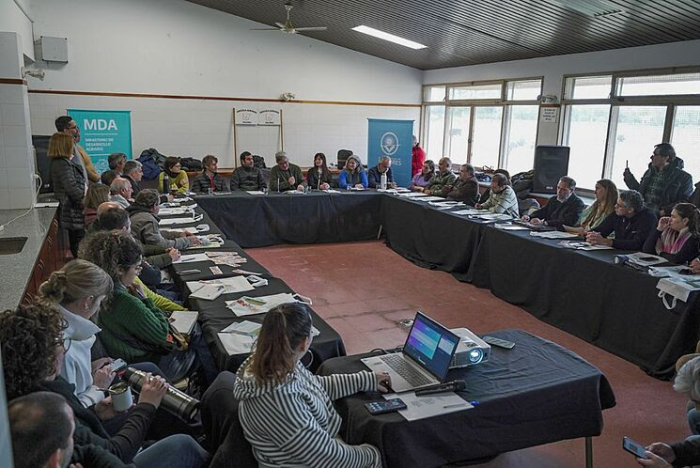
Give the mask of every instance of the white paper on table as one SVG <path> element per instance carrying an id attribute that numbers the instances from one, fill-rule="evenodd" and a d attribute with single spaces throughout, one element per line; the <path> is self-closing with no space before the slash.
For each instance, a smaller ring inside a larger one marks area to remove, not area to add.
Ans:
<path id="1" fill-rule="evenodd" d="M 253 195 L 265 195 L 265 193 L 261 191 L 247 191 L 248 194 Z"/>
<path id="2" fill-rule="evenodd" d="M 407 420 L 412 421 L 455 412 L 473 408 L 473 405 L 463 399 L 453 392 L 447 392 L 422 396 L 416 396 L 414 391 L 400 394 L 387 394 L 383 395 L 385 399 L 399 398 L 407 405 L 406 409 L 397 411 Z"/>
<path id="3" fill-rule="evenodd" d="M 641 252 L 636 252 L 628 255 L 629 260 L 636 264 L 643 266 L 650 266 L 668 262 L 665 258 L 655 255 L 648 254 Z"/>
<path id="4" fill-rule="evenodd" d="M 194 211 L 191 207 L 187 206 L 183 206 L 179 207 L 168 207 L 159 209 L 159 216 L 185 215 L 190 214 L 194 215 Z"/>
<path id="5" fill-rule="evenodd" d="M 253 337 L 257 336 L 262 326 L 260 323 L 245 320 L 240 322 L 234 322 L 219 332 L 222 333 L 236 333 Z"/>
<path id="6" fill-rule="evenodd" d="M 190 298 L 196 298 L 204 300 L 214 300 L 220 296 L 224 293 L 224 286 L 215 284 L 201 284 L 197 282 L 189 282 L 187 287 L 191 290 Z M 197 284 L 200 286 L 194 286 L 190 287 L 189 283 Z"/>
<path id="7" fill-rule="evenodd" d="M 577 238 L 580 237 L 576 234 L 560 231 L 543 231 L 539 232 L 535 231 L 531 231 L 530 234 L 531 236 L 545 239 L 568 239 Z"/>
<path id="8" fill-rule="evenodd" d="M 528 230 L 528 228 L 524 226 L 516 224 L 508 223 L 502 223 L 500 224 L 496 224 L 495 227 L 502 230 L 511 231 L 524 230 Z"/>
<path id="9" fill-rule="evenodd" d="M 203 215 L 200 214 L 190 218 L 177 218 L 161 219 L 159 222 L 159 226 L 165 226 L 183 224 L 190 224 L 198 222 L 203 219 Z"/>
<path id="10" fill-rule="evenodd" d="M 180 259 L 176 260 L 171 263 L 177 264 L 197 262 L 206 261 L 210 261 L 210 258 L 204 253 L 196 253 L 198 254 L 181 255 Z"/>
<path id="11" fill-rule="evenodd" d="M 238 317 L 240 317 L 265 313 L 278 305 L 293 302 L 299 302 L 291 293 L 280 293 L 272 295 L 250 298 L 257 302 L 263 303 L 259 305 L 253 305 L 246 307 L 237 304 L 237 300 L 229 301 L 226 302 L 226 306 Z M 238 300 L 242 300 L 245 298 L 241 298 Z"/>
<path id="12" fill-rule="evenodd" d="M 328 190 L 323 190 L 323 192 L 331 194 L 335 194 L 342 193 L 341 191 L 332 189 L 326 189 Z"/>
<path id="13" fill-rule="evenodd" d="M 410 198 L 423 197 L 427 197 L 428 195 L 424 193 L 420 192 L 412 192 L 408 193 L 404 193 L 397 195 L 400 197 Z"/>
<path id="14" fill-rule="evenodd" d="M 197 320 L 199 312 L 195 311 L 173 311 L 168 319 L 172 327 L 179 332 L 188 336 L 192 331 Z"/>
<path id="15" fill-rule="evenodd" d="M 446 200 L 442 197 L 436 196 L 426 196 L 424 197 L 419 199 L 418 201 L 424 202 L 437 201 L 444 201 Z"/>
<path id="16" fill-rule="evenodd" d="M 465 215 L 472 215 L 485 214 L 489 212 L 485 210 L 479 210 L 475 209 L 471 208 L 473 209 L 466 209 L 452 212 L 452 214 Z"/>
<path id="17" fill-rule="evenodd" d="M 205 245 L 203 244 L 199 244 L 201 245 L 186 247 L 188 251 L 192 250 L 211 249 L 221 248 L 223 245 L 223 243 L 218 241 L 211 241 Z"/>
<path id="18" fill-rule="evenodd" d="M 245 276 L 236 276 L 232 277 L 209 280 L 185 282 L 188 288 L 192 293 L 198 290 L 204 285 L 211 285 L 222 286 L 223 290 L 222 294 L 228 294 L 254 290 L 253 286 L 249 283 Z"/>
<path id="19" fill-rule="evenodd" d="M 255 340 L 256 339 L 249 336 L 236 333 L 218 333 L 218 337 L 229 356 L 241 354 L 249 354 L 252 350 Z"/>
<path id="20" fill-rule="evenodd" d="M 479 219 L 488 221 L 509 220 L 514 219 L 510 215 L 503 213 L 489 213 L 483 214 L 483 212 L 480 214 L 470 216 L 475 219 Z"/>

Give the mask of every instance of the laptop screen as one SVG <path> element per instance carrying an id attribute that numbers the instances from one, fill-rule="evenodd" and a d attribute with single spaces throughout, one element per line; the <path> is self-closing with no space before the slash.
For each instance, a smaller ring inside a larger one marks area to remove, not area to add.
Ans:
<path id="1" fill-rule="evenodd" d="M 419 363 L 427 370 L 442 381 L 447 376 L 452 357 L 459 342 L 459 337 L 438 323 L 418 312 L 404 347 L 403 352 Z"/>

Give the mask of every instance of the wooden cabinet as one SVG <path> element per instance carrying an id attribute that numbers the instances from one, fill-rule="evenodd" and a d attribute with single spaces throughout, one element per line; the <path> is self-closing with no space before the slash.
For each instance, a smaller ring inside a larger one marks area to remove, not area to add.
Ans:
<path id="1" fill-rule="evenodd" d="M 38 256 L 32 273 L 27 284 L 23 298 L 21 302 L 25 304 L 29 302 L 38 292 L 39 287 L 43 282 L 47 280 L 51 273 L 61 268 L 64 264 L 64 253 L 59 241 L 59 232 L 58 220 L 54 219 L 51 223 L 43 244 Z"/>

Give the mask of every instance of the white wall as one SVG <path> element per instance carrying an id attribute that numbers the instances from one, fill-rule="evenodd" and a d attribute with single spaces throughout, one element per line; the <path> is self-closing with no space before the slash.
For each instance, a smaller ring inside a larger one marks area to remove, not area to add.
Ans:
<path id="1" fill-rule="evenodd" d="M 422 81 L 421 71 L 301 36 L 270 32 L 251 32 L 248 28 L 261 26 L 244 19 L 179 0 L 62 0 L 32 0 L 35 35 L 68 37 L 69 64 L 63 65 L 37 63 L 46 70 L 46 81 L 30 80 L 30 89 L 112 92 L 275 99 L 285 92 L 295 93 L 298 100 L 308 100 L 407 104 L 419 104 Z M 209 153 L 219 156 L 221 168 L 232 166 L 231 109 L 245 104 L 227 101 L 126 98 L 122 97 L 86 97 L 29 94 L 34 135 L 53 132 L 53 119 L 68 107 L 103 109 L 131 109 L 134 153 L 154 146 L 162 152 L 199 157 Z M 285 109 L 285 150 L 302 157 L 295 161 L 307 166 L 316 150 L 334 154 L 342 143 L 330 144 L 330 136 L 342 133 L 346 122 L 354 128 L 348 133 L 357 134 L 359 117 L 365 131 L 352 144 L 355 148 L 366 145 L 366 117 L 410 118 L 419 123 L 419 108 L 350 106 L 340 105 L 295 105 L 269 103 L 264 106 Z M 334 128 L 324 130 L 323 123 L 334 123 Z"/>
<path id="2" fill-rule="evenodd" d="M 657 68 L 700 65 L 700 40 L 689 41 L 623 49 L 531 59 L 428 71 L 424 72 L 424 84 L 448 83 L 525 77 L 544 76 L 543 94 L 553 94 L 561 98 L 564 75 Z M 556 144 L 557 124 L 541 124 L 538 139 L 538 144 Z"/>
<path id="3" fill-rule="evenodd" d="M 30 17 L 32 13 L 30 7 L 29 0 L 0 0 L 0 31 L 17 33 L 21 38 L 21 48 L 24 55 L 33 60 L 34 54 L 32 28 L 32 24 Z"/>

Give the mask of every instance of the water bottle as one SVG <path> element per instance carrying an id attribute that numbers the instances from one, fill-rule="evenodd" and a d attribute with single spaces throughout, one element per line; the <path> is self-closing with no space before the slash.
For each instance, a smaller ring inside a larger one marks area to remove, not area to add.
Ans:
<path id="1" fill-rule="evenodd" d="M 165 173 L 163 178 L 163 182 L 162 193 L 167 195 L 170 191 L 170 181 L 169 176 Z"/>
<path id="2" fill-rule="evenodd" d="M 380 188 L 382 189 L 386 189 L 387 187 L 387 176 L 386 172 L 385 172 L 381 174 L 380 183 Z"/>
<path id="3" fill-rule="evenodd" d="M 200 401 L 190 396 L 170 385 L 169 385 L 165 395 L 161 403 L 162 408 L 186 422 L 194 421 L 199 410 Z M 129 367 L 124 373 L 123 377 L 135 391 L 140 392 L 146 375 L 145 372 Z"/>

